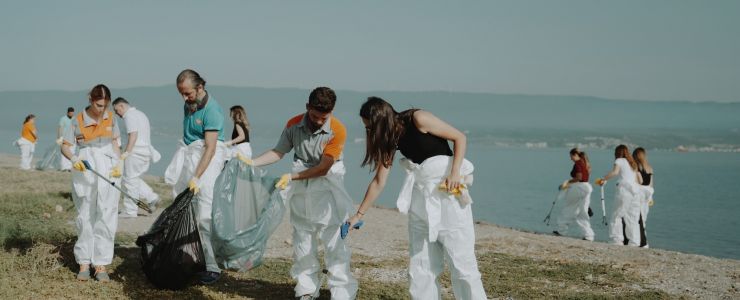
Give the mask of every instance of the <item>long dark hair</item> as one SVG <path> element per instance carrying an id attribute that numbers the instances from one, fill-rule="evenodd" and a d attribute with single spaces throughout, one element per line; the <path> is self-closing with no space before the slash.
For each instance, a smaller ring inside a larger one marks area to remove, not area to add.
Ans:
<path id="1" fill-rule="evenodd" d="M 644 148 L 640 147 L 638 147 L 633 151 L 632 155 L 639 168 L 643 169 L 644 171 L 647 167 L 651 167 L 647 159 L 646 158 L 644 159 L 640 158 L 640 154 L 644 155 L 642 157 L 647 154 Z"/>
<path id="2" fill-rule="evenodd" d="M 585 152 L 581 151 L 577 148 L 574 148 L 570 150 L 570 154 L 571 156 L 575 155 L 579 157 L 585 163 L 587 168 L 590 172 L 591 168 L 591 166 L 587 155 Z"/>
<path id="3" fill-rule="evenodd" d="M 366 151 L 362 166 L 370 165 L 374 170 L 381 166 L 388 168 L 392 165 L 398 142 L 404 131 L 404 127 L 401 114 L 394 110 L 391 104 L 380 98 L 376 97 L 369 97 L 365 103 L 361 106 L 360 112 L 360 116 L 367 121 L 366 130 Z"/>
<path id="4" fill-rule="evenodd" d="M 230 113 L 235 123 L 243 125 L 246 129 L 250 130 L 249 122 L 244 108 L 240 105 L 235 105 L 230 108 Z"/>
<path id="5" fill-rule="evenodd" d="M 638 168 L 637 169 L 637 164 L 630 153 L 628 148 L 627 146 L 622 144 L 622 145 L 617 146 L 615 149 L 615 158 L 625 158 L 628 162 L 632 170 L 636 171 Z"/>

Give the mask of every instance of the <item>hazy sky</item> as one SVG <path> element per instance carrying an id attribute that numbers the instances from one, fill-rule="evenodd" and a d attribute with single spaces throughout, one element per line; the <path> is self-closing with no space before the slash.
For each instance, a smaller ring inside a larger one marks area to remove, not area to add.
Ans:
<path id="1" fill-rule="evenodd" d="M 1 1 L 0 7 L 0 90 L 84 90 L 101 81 L 115 88 L 172 84 L 178 72 L 189 66 L 199 71 L 210 84 L 240 86 L 310 88 L 319 85 L 355 90 L 436 90 L 531 94 L 586 95 L 627 99 L 715 101 L 740 101 L 740 1 L 596 1 L 362 1 L 94 1 Z"/>

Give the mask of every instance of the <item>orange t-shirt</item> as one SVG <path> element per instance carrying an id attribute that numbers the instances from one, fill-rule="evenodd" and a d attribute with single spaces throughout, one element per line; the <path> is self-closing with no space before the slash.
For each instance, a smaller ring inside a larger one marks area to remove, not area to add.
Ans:
<path id="1" fill-rule="evenodd" d="M 21 137 L 33 143 L 37 142 L 36 129 L 34 123 L 30 122 L 26 122 L 23 126 L 21 133 Z"/>

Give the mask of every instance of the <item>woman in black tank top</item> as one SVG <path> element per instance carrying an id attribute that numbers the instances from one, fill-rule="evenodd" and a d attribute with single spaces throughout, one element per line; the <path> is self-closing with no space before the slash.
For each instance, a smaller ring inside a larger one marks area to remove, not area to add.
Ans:
<path id="1" fill-rule="evenodd" d="M 370 165 L 376 172 L 355 215 L 350 218 L 347 225 L 351 228 L 361 219 L 384 188 L 396 151 L 400 151 L 403 156 L 421 168 L 411 165 L 407 166 L 409 179 L 413 178 L 425 188 L 413 187 L 407 202 L 400 201 L 399 209 L 409 212 L 409 266 L 411 299 L 431 299 L 440 297 L 438 290 L 418 287 L 437 286 L 433 283 L 438 275 L 436 268 L 444 263 L 443 253 L 425 253 L 425 249 L 438 248 L 448 257 L 452 257 L 450 268 L 454 268 L 460 275 L 451 280 L 458 299 L 458 292 L 473 299 L 486 299 L 476 262 L 471 202 L 464 203 L 460 195 L 467 186 L 461 184 L 461 166 L 465 165 L 466 175 L 472 175 L 472 163 L 465 161 L 466 139 L 464 134 L 427 111 L 412 109 L 397 113 L 390 104 L 378 97 L 371 97 L 361 106 L 360 115 L 366 128 L 366 153 L 362 165 Z M 429 229 L 433 221 L 423 216 L 433 213 L 441 216 L 438 226 L 442 224 L 455 224 L 456 230 L 438 229 L 439 238 L 431 239 Z M 432 201 L 440 206 L 419 205 Z M 453 149 L 448 145 L 449 140 L 453 143 Z M 427 277 L 420 274 L 435 274 Z"/>
<path id="2" fill-rule="evenodd" d="M 644 148 L 638 146 L 633 152 L 633 157 L 636 162 L 638 166 L 638 171 L 641 178 L 641 185 L 647 186 L 654 187 L 653 172 L 652 166 L 648 163 L 647 154 Z M 639 219 L 640 234 L 641 236 L 640 247 L 648 247 L 645 222 L 647 215 L 643 216 L 641 212 Z M 652 199 L 649 199 L 648 206 L 652 206 Z"/>
<path id="3" fill-rule="evenodd" d="M 417 127 L 413 118 L 418 109 L 411 109 L 403 112 L 399 113 L 399 117 L 404 129 L 397 143 L 397 148 L 401 153 L 405 157 L 417 164 L 421 164 L 425 160 L 430 157 L 441 155 L 452 156 L 453 154 L 446 139 L 428 133 L 422 133 Z"/>
<path id="4" fill-rule="evenodd" d="M 243 156 L 247 157 L 247 158 L 252 156 L 249 134 L 249 124 L 244 107 L 237 105 L 230 108 L 230 115 L 234 125 L 232 132 L 231 141 L 225 141 L 224 144 L 229 147 L 234 146 L 236 151 Z"/>

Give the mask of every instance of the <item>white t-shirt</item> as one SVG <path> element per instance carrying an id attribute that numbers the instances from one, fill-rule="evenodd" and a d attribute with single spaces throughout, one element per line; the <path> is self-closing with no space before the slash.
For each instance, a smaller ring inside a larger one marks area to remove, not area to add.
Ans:
<path id="1" fill-rule="evenodd" d="M 637 180 L 635 171 L 631 167 L 628 161 L 624 158 L 619 158 L 615 160 L 615 165 L 619 166 L 618 182 L 621 182 L 626 184 L 629 183 L 637 184 Z"/>
<path id="2" fill-rule="evenodd" d="M 151 144 L 150 139 L 150 126 L 149 121 L 147 117 L 143 112 L 139 111 L 134 107 L 129 107 L 129 108 L 123 117 L 127 131 L 127 133 L 137 132 L 137 137 L 136 141 L 135 146 L 148 146 Z"/>

